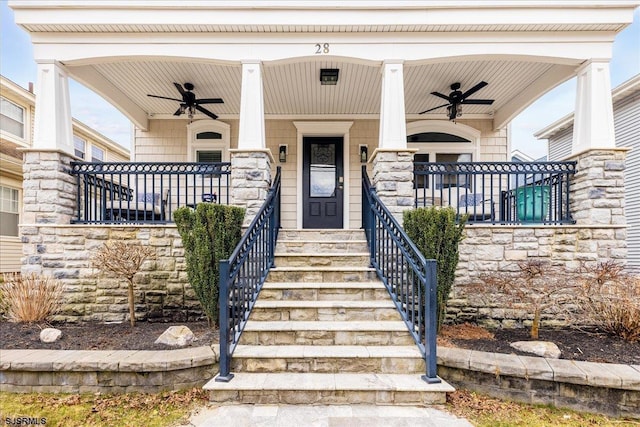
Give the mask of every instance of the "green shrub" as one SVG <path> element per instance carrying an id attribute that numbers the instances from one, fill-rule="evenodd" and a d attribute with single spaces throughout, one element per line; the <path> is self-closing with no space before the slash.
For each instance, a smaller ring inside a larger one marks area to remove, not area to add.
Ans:
<path id="1" fill-rule="evenodd" d="M 404 211 L 404 228 L 410 238 L 427 259 L 435 259 L 437 263 L 437 293 L 438 313 L 438 332 L 444 320 L 448 298 L 455 279 L 455 273 L 459 258 L 459 243 L 463 238 L 463 231 L 468 216 L 457 216 L 453 208 L 446 208 L 430 207 Z"/>
<path id="2" fill-rule="evenodd" d="M 242 233 L 242 225 L 245 212 L 243 208 L 215 204 L 201 203 L 193 210 L 187 207 L 177 209 L 174 213 L 174 219 L 181 237 L 185 251 L 188 279 L 201 304 L 210 324 L 217 324 L 218 318 L 219 272 L 219 262 L 229 257 L 241 239 Z"/>

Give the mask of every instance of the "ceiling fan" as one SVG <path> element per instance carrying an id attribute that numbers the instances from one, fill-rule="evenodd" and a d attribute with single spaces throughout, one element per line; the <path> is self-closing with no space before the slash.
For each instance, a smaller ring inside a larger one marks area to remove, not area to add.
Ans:
<path id="1" fill-rule="evenodd" d="M 210 111 L 202 107 L 201 104 L 220 104 L 224 102 L 221 98 L 207 98 L 197 99 L 195 94 L 191 91 L 195 88 L 192 83 L 184 83 L 184 87 L 180 84 L 175 82 L 173 83 L 182 96 L 182 99 L 173 98 L 149 94 L 147 96 L 151 97 L 176 101 L 180 102 L 180 106 L 173 115 L 178 116 L 187 112 L 189 119 L 191 120 L 196 111 L 196 110 L 201 112 L 215 120 L 219 117 Z"/>
<path id="2" fill-rule="evenodd" d="M 423 114 L 446 106 L 447 108 L 449 120 L 455 120 L 456 117 L 460 117 L 462 113 L 461 104 L 491 105 L 495 100 L 489 99 L 466 99 L 471 95 L 488 85 L 487 82 L 482 81 L 473 87 L 465 92 L 464 93 L 460 91 L 461 84 L 459 82 L 453 83 L 450 87 L 452 91 L 448 96 L 438 92 L 431 92 L 431 94 L 439 97 L 447 101 L 447 103 L 421 112 L 418 114 Z"/>

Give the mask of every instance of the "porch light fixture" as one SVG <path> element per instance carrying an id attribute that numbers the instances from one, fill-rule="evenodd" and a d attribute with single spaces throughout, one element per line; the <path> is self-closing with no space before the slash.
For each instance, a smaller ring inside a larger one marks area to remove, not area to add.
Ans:
<path id="1" fill-rule="evenodd" d="M 339 71 L 339 69 L 324 69 L 324 68 L 320 70 L 320 79 L 321 85 L 336 85 L 338 81 Z"/>
<path id="2" fill-rule="evenodd" d="M 359 145 L 359 151 L 360 159 L 361 163 L 367 163 L 368 159 L 368 146 L 366 145 Z"/>
<path id="3" fill-rule="evenodd" d="M 287 145 L 279 145 L 279 161 L 280 163 L 284 163 L 286 162 L 287 152 Z"/>

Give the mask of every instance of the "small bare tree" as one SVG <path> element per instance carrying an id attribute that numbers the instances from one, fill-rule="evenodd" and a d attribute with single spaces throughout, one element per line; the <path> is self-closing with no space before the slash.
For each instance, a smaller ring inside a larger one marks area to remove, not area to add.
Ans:
<path id="1" fill-rule="evenodd" d="M 477 297 L 485 304 L 498 304 L 512 307 L 519 306 L 533 314 L 533 318 L 530 333 L 531 339 L 538 339 L 542 313 L 550 310 L 570 312 L 565 306 L 569 302 L 575 301 L 578 290 L 578 284 L 568 279 L 566 272 L 562 269 L 550 265 L 540 260 L 529 260 L 517 263 L 518 271 L 514 273 L 500 272 L 483 275 L 478 282 L 469 287 L 477 292 Z"/>
<path id="2" fill-rule="evenodd" d="M 640 277 L 625 272 L 623 265 L 614 261 L 607 261 L 593 266 L 583 265 L 580 272 L 580 276 L 577 281 L 581 282 L 581 301 L 585 309 L 584 321 L 614 335 L 630 342 L 640 340 Z"/>
<path id="3" fill-rule="evenodd" d="M 59 281 L 47 276 L 39 276 L 34 273 L 23 275 L 15 273 L 9 273 L 4 275 L 3 281 L 0 285 L 0 311 L 4 313 L 11 322 L 47 322 L 60 308 L 63 290 L 63 286 Z"/>
<path id="4" fill-rule="evenodd" d="M 146 260 L 155 258 L 155 251 L 147 246 L 143 246 L 137 242 L 133 243 L 129 243 L 121 241 L 106 242 L 91 258 L 92 265 L 103 273 L 112 273 L 120 278 L 124 278 L 128 284 L 128 298 L 130 319 L 131 327 L 135 326 L 134 285 L 134 276 L 139 272 L 142 265 Z"/>

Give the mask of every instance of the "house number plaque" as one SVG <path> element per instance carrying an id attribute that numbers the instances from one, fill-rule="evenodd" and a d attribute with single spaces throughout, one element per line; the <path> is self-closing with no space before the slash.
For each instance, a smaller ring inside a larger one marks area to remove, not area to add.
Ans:
<path id="1" fill-rule="evenodd" d="M 329 43 L 325 43 L 321 44 L 322 43 L 318 43 L 316 44 L 315 45 L 316 49 L 315 54 L 328 54 L 330 51 L 330 45 Z"/>

